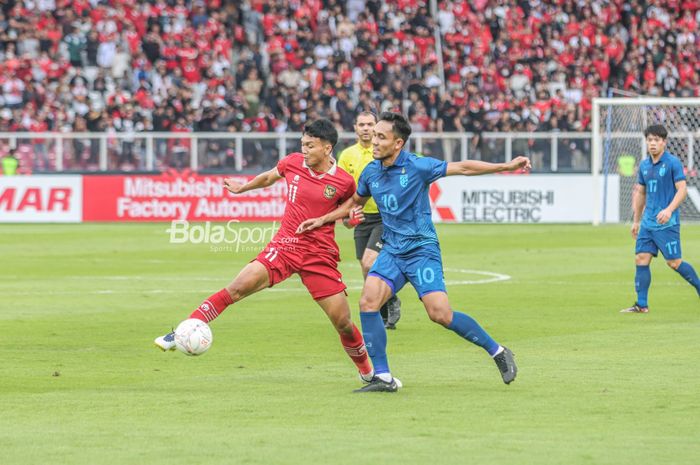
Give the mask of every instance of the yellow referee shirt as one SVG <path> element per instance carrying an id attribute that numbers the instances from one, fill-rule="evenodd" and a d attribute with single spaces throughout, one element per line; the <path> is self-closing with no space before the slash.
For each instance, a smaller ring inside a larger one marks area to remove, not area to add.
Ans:
<path id="1" fill-rule="evenodd" d="M 360 143 L 356 143 L 342 151 L 339 156 L 338 166 L 350 174 L 354 178 L 356 185 L 361 174 L 364 169 L 370 162 L 374 160 L 373 155 L 373 150 L 371 146 L 366 149 L 362 147 Z M 369 214 L 378 214 L 379 212 L 376 203 L 371 197 L 363 207 L 363 212 Z"/>

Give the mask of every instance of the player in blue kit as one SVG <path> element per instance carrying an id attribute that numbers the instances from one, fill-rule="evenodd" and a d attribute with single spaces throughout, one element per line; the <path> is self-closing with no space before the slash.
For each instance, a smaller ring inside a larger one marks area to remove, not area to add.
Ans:
<path id="1" fill-rule="evenodd" d="M 630 307 L 620 311 L 624 313 L 645 313 L 649 312 L 648 293 L 651 281 L 650 265 L 652 257 L 656 257 L 660 249 L 669 266 L 677 272 L 692 285 L 700 297 L 700 281 L 694 268 L 682 259 L 680 235 L 680 217 L 678 208 L 687 195 L 687 186 L 686 179 L 681 161 L 666 150 L 667 131 L 663 125 L 651 125 L 644 132 L 649 156 L 642 161 L 639 168 L 638 181 L 633 196 L 633 204 L 634 216 L 631 231 L 636 240 L 635 250 L 636 258 L 635 288 L 638 300 Z"/>
<path id="2" fill-rule="evenodd" d="M 298 232 L 317 228 L 324 224 L 347 216 L 354 206 L 364 204 L 370 196 L 376 201 L 384 224 L 383 247 L 369 273 L 364 285 L 360 303 L 362 327 L 367 349 L 374 365 L 375 375 L 368 384 L 355 392 L 395 392 L 399 387 L 390 372 L 386 353 L 387 335 L 378 309 L 408 282 L 415 288 L 431 320 L 453 331 L 465 339 L 485 349 L 495 361 L 504 382 L 508 384 L 516 378 L 517 369 L 512 352 L 499 344 L 470 316 L 452 309 L 447 297 L 438 238 L 431 218 L 429 187 L 431 183 L 444 176 L 457 175 L 469 176 L 531 168 L 527 157 L 518 157 L 507 163 L 490 163 L 471 160 L 449 163 L 428 157 L 419 157 L 403 149 L 411 133 L 410 125 L 401 114 L 385 112 L 380 115 L 373 134 L 373 161 L 367 165 L 359 179 L 356 194 L 339 208 L 322 217 L 308 220 L 300 225 Z"/>

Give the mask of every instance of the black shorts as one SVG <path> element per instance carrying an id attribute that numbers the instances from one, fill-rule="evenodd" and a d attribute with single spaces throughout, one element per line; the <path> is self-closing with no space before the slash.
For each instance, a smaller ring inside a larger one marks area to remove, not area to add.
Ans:
<path id="1" fill-rule="evenodd" d="M 363 257 L 365 249 L 373 250 L 377 252 L 381 251 L 383 244 L 381 240 L 381 237 L 383 233 L 383 226 L 380 214 L 376 213 L 377 214 L 365 214 L 365 221 L 356 226 L 354 230 L 354 238 L 356 249 L 356 258 L 360 259 Z"/>

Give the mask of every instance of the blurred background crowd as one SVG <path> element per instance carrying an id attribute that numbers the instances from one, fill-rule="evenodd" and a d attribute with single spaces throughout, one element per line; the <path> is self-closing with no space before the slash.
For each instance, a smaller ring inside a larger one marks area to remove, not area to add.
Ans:
<path id="1" fill-rule="evenodd" d="M 0 6 L 0 131 L 115 132 L 169 131 L 280 132 L 299 131 L 307 119 L 330 117 L 340 130 L 351 131 L 356 112 L 394 110 L 407 113 L 414 131 L 460 132 L 509 131 L 590 131 L 592 98 L 606 94 L 609 89 L 660 96 L 700 96 L 699 0 L 676 1 L 564 0 L 485 0 L 437 2 L 437 15 L 431 15 L 428 0 L 7 0 Z M 46 154 L 35 154 L 39 164 Z"/>

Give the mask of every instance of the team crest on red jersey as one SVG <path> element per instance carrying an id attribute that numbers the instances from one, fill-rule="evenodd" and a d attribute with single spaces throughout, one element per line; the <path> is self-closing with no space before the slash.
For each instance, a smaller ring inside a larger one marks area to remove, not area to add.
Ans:
<path id="1" fill-rule="evenodd" d="M 324 195 L 327 199 L 331 200 L 335 195 L 337 190 L 334 186 L 328 185 L 326 185 L 324 191 Z"/>

